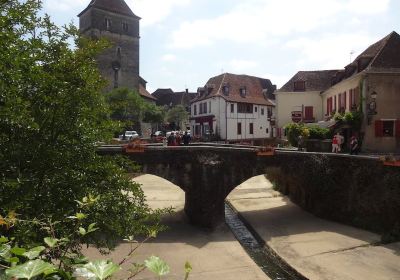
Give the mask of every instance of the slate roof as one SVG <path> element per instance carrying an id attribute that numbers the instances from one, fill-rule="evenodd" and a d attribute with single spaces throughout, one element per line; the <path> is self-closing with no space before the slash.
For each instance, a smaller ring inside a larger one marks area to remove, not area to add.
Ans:
<path id="1" fill-rule="evenodd" d="M 346 66 L 344 71 L 341 71 L 344 73 L 338 73 L 338 77 L 332 82 L 337 83 L 360 72 L 365 71 L 393 71 L 400 72 L 400 35 L 394 31 L 389 34 L 380 40 L 371 45 L 365 50 L 351 63 Z"/>
<path id="2" fill-rule="evenodd" d="M 182 105 L 186 107 L 190 104 L 190 100 L 194 98 L 196 94 L 196 93 L 192 92 L 188 92 L 184 91 L 180 92 L 175 92 L 171 89 L 169 88 L 165 88 L 167 89 L 158 89 L 154 92 L 151 94 L 158 99 L 157 100 L 156 104 L 159 106 L 171 106 Z"/>
<path id="3" fill-rule="evenodd" d="M 272 84 L 270 80 L 247 75 L 238 75 L 229 73 L 225 73 L 220 75 L 210 78 L 204 88 L 200 88 L 197 95 L 191 102 L 191 103 L 217 96 L 221 97 L 230 102 L 244 103 L 248 103 L 271 106 L 275 104 L 269 100 L 276 88 L 276 86 Z M 246 88 L 246 94 L 243 98 L 240 93 L 241 88 Z M 223 86 L 227 86 L 229 89 L 228 95 L 223 93 Z"/>
<path id="4" fill-rule="evenodd" d="M 140 18 L 139 17 L 135 15 L 129 7 L 124 0 L 92 0 L 89 4 L 78 16 L 79 17 L 91 7 L 120 14 L 131 17 L 138 18 Z"/>
<path id="5" fill-rule="evenodd" d="M 278 90 L 278 92 L 294 92 L 294 83 L 297 81 L 305 81 L 305 91 L 323 91 L 327 89 L 331 86 L 332 79 L 339 70 L 321 70 L 319 71 L 300 71 L 293 76 L 287 83 Z"/>

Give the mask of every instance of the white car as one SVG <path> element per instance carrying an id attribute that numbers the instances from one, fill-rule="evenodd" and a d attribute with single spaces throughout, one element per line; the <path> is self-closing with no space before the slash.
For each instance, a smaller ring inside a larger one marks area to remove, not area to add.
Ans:
<path id="1" fill-rule="evenodd" d="M 128 139 L 126 140 L 131 140 L 139 138 L 139 134 L 135 131 L 126 131 L 125 133 L 125 137 L 124 139 L 124 134 L 119 135 L 119 139 L 121 140 Z"/>

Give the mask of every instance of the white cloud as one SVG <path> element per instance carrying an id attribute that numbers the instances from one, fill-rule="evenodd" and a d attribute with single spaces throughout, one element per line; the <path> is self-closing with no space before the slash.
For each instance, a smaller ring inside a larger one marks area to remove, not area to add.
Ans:
<path id="1" fill-rule="evenodd" d="M 218 41 L 231 41 L 246 44 L 255 43 L 259 44 L 287 35 L 294 33 L 307 33 L 336 22 L 339 16 L 353 17 L 364 15 L 369 15 L 381 13 L 387 10 L 391 0 L 383 0 L 379 1 L 373 0 L 305 0 L 301 1 L 295 0 L 246 0 L 245 2 L 234 7 L 227 13 L 211 19 L 199 19 L 183 22 L 179 28 L 173 33 L 171 47 L 178 48 L 191 48 L 201 46 L 209 46 L 214 44 Z"/>
<path id="2" fill-rule="evenodd" d="M 172 54 L 166 54 L 162 56 L 162 60 L 168 62 L 172 62 L 176 60 L 176 55 Z"/>
<path id="3" fill-rule="evenodd" d="M 247 70 L 255 68 L 258 64 L 257 62 L 249 60 L 234 59 L 229 62 L 230 67 L 235 71 L 233 72 L 247 71 Z"/>
<path id="4" fill-rule="evenodd" d="M 131 7 L 135 14 L 136 14 L 142 18 L 141 24 L 144 26 L 149 26 L 161 22 L 169 16 L 172 12 L 175 7 L 180 6 L 185 6 L 190 4 L 192 0 L 126 0 L 127 4 Z"/>
<path id="5" fill-rule="evenodd" d="M 365 34 L 353 34 L 327 34 L 321 38 L 317 38 L 313 39 L 309 38 L 302 38 L 290 41 L 285 46 L 285 47 L 298 50 L 300 52 L 298 56 L 302 58 L 297 61 L 297 67 L 306 70 L 313 70 L 311 69 L 306 69 L 311 65 L 318 65 L 319 69 L 333 69 L 342 68 L 350 62 L 350 52 L 353 51 L 352 58 L 353 59 L 374 42 L 378 40 L 378 39 Z"/>

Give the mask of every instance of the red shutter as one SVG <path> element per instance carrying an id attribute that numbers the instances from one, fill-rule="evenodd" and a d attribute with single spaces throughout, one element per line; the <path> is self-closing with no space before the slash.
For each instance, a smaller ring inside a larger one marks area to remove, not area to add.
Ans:
<path id="1" fill-rule="evenodd" d="M 305 106 L 305 120 L 313 120 L 313 106 Z"/>
<path id="2" fill-rule="evenodd" d="M 383 121 L 379 120 L 375 121 L 375 137 L 383 137 Z"/>
<path id="3" fill-rule="evenodd" d="M 347 94 L 345 90 L 344 95 L 344 108 L 346 112 L 347 106 Z"/>
<path id="4" fill-rule="evenodd" d="M 397 121 L 396 119 L 395 126 L 395 132 L 396 138 L 400 138 L 400 119 L 398 119 Z"/>
<path id="5" fill-rule="evenodd" d="M 337 97 L 335 94 L 334 99 L 334 106 L 333 107 L 336 112 L 337 110 Z"/>

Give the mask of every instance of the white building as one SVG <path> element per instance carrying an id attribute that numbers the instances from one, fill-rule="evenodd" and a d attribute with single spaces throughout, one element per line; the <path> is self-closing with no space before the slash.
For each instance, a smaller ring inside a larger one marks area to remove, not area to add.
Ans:
<path id="1" fill-rule="evenodd" d="M 191 102 L 191 114 L 190 123 L 193 136 L 207 138 L 211 135 L 231 143 L 242 142 L 253 143 L 259 140 L 274 137 L 274 131 L 275 106 L 273 93 L 276 88 L 269 80 L 251 76 L 226 73 L 210 79 L 205 86 L 198 89 L 197 95 Z"/>
<path id="2" fill-rule="evenodd" d="M 275 92 L 276 100 L 277 122 L 278 136 L 284 138 L 284 127 L 288 124 L 294 122 L 313 123 L 324 120 L 323 108 L 322 103 L 321 93 L 331 87 L 332 78 L 339 70 L 324 70 L 320 71 L 300 71 L 293 76 L 282 88 Z"/>

